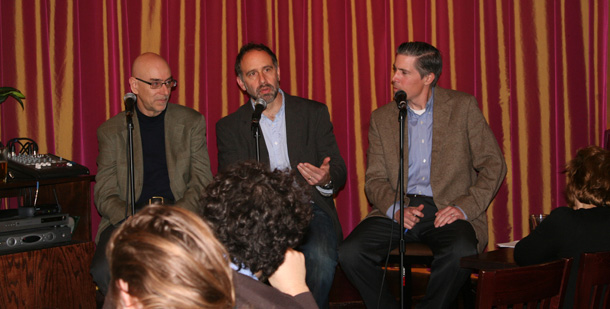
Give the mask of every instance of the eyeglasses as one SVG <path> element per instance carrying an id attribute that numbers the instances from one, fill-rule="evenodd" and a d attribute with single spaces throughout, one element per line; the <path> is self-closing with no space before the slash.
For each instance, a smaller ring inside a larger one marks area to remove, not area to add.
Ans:
<path id="1" fill-rule="evenodd" d="M 149 82 L 136 77 L 134 78 L 139 81 L 140 81 L 149 85 L 150 85 L 151 89 L 158 89 L 162 87 L 162 85 L 165 85 L 166 87 L 172 89 L 170 88 L 176 87 L 177 83 L 176 79 L 170 78 L 167 80 L 162 82 L 160 81 L 155 81 Z"/>

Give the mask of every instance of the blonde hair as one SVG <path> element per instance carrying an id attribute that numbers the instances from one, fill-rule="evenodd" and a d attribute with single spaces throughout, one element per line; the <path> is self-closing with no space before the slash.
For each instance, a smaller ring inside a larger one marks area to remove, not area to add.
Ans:
<path id="1" fill-rule="evenodd" d="M 229 308 L 233 306 L 235 298 L 232 281 L 232 271 L 229 265 L 227 252 L 219 241 L 215 238 L 212 230 L 202 219 L 190 211 L 177 207 L 154 205 L 149 205 L 125 222 L 115 231 L 108 244 L 107 253 L 112 278 L 110 286 L 113 304 L 117 307 L 121 305 L 120 290 L 118 284 L 120 278 L 128 284 L 128 293 L 133 297 L 145 308 Z"/>
<path id="2" fill-rule="evenodd" d="M 584 204 L 589 204 L 601 207 L 606 207 L 610 206 L 610 152 L 597 146 L 590 146 L 585 148 L 578 150 L 576 157 L 567 164 L 565 172 L 567 176 L 567 181 L 565 193 L 567 202 L 570 207 L 574 208 L 576 200 Z"/>

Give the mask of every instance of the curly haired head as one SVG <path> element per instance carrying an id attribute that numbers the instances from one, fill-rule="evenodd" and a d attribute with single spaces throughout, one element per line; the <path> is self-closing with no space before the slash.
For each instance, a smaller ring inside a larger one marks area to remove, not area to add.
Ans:
<path id="1" fill-rule="evenodd" d="M 570 207 L 574 208 L 577 200 L 584 204 L 590 204 L 599 207 L 606 207 L 610 206 L 610 152 L 597 146 L 589 146 L 578 151 L 576 157 L 569 162 L 566 167 L 567 181 L 565 193 L 567 202 Z"/>
<path id="2" fill-rule="evenodd" d="M 145 308 L 232 308 L 235 298 L 232 283 L 232 273 L 227 256 L 227 252 L 219 241 L 215 238 L 212 230 L 199 216 L 183 208 L 155 205 L 151 205 L 144 208 L 124 223 L 113 234 L 106 249 L 112 278 L 110 287 L 113 305 L 119 308 L 123 306 L 121 295 L 121 284 L 127 283 L 127 293 Z"/>
<path id="3" fill-rule="evenodd" d="M 217 238 L 225 245 L 235 265 L 245 267 L 254 273 L 261 271 L 261 280 L 271 276 L 283 261 L 286 250 L 295 247 L 301 240 L 312 216 L 307 186 L 299 182 L 294 171 L 290 172 L 276 170 L 270 171 L 268 165 L 250 161 L 246 161 L 234 165 L 217 175 L 212 183 L 208 185 L 201 198 L 201 214 L 215 230 Z"/>

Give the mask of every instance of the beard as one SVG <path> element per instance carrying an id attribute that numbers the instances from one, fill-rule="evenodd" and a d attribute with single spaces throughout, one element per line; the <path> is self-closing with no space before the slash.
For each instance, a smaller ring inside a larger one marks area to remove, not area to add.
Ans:
<path id="1" fill-rule="evenodd" d="M 270 84 L 262 84 L 257 88 L 256 93 L 256 99 L 260 98 L 264 99 L 267 103 L 270 103 L 274 101 L 277 96 L 278 92 L 278 87 L 276 87 Z M 270 91 L 264 94 L 261 94 L 261 91 L 267 87 Z"/>

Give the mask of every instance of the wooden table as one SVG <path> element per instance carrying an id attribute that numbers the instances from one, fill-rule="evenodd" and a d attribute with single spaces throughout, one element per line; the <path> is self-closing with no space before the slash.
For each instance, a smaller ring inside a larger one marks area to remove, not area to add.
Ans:
<path id="1" fill-rule="evenodd" d="M 469 268 L 475 270 L 491 270 L 511 268 L 518 267 L 513 256 L 514 248 L 499 248 L 501 249 L 481 253 L 481 254 L 474 255 L 461 258 L 460 262 L 460 266 L 464 268 Z"/>

